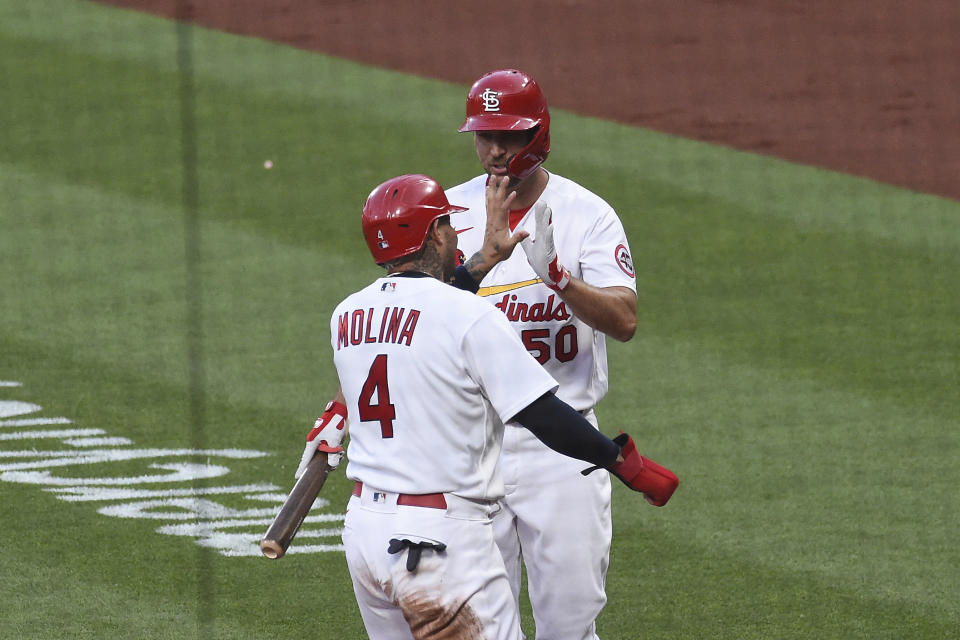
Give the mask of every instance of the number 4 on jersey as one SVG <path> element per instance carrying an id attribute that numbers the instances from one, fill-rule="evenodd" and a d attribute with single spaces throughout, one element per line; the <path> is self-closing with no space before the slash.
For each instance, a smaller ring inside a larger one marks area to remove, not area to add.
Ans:
<path id="1" fill-rule="evenodd" d="M 383 438 L 393 438 L 393 421 L 396 417 L 395 407 L 390 402 L 390 398 L 387 374 L 387 354 L 379 354 L 374 360 L 360 393 L 358 401 L 360 420 L 364 422 L 373 421 L 379 421 Z M 376 392 L 377 404 L 370 403 Z"/>

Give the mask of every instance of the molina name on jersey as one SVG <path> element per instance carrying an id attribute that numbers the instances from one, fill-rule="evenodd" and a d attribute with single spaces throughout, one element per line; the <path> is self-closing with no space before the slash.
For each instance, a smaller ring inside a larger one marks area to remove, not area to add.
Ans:
<path id="1" fill-rule="evenodd" d="M 347 477 L 370 487 L 398 493 L 452 493 L 470 499 L 499 499 L 505 490 L 497 465 L 503 436 L 503 423 L 543 394 L 555 389 L 558 383 L 528 355 L 507 320 L 483 299 L 429 277 L 389 277 L 381 278 L 342 301 L 330 316 L 330 336 L 336 369 L 350 417 L 350 439 L 347 449 Z M 438 458 L 451 464 L 436 465 Z"/>
<path id="2" fill-rule="evenodd" d="M 337 321 L 337 349 L 353 345 L 380 343 L 390 343 L 411 346 L 414 334 L 420 314 L 420 310 L 386 306 L 378 309 L 373 307 L 342 312 Z M 378 332 L 374 327 L 379 326 Z"/>

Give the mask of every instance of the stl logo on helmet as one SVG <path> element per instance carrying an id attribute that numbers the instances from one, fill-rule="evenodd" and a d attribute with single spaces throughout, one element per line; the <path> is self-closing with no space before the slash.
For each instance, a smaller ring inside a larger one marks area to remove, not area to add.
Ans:
<path id="1" fill-rule="evenodd" d="M 500 102 L 499 97 L 500 93 L 488 88 L 480 96 L 483 100 L 485 112 L 500 112 Z"/>

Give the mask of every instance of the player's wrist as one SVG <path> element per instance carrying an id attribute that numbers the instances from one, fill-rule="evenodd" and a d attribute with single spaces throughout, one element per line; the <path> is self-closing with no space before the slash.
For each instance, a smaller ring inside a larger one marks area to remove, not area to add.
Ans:
<path id="1" fill-rule="evenodd" d="M 481 248 L 470 257 L 462 266 L 466 271 L 477 283 L 481 282 L 484 278 L 495 265 L 503 260 L 494 253 L 486 251 L 485 249 Z"/>
<path id="2" fill-rule="evenodd" d="M 475 293 L 479 290 L 479 282 L 465 265 L 459 265 L 455 270 L 453 278 L 450 284 L 459 289 Z"/>
<path id="3" fill-rule="evenodd" d="M 620 453 L 615 462 L 607 467 L 609 471 L 633 490 L 642 493 L 647 501 L 654 506 L 664 506 L 677 488 L 679 482 L 677 476 L 670 470 L 640 454 L 632 438 L 628 434 L 622 433 L 612 440 L 620 447 Z"/>
<path id="4" fill-rule="evenodd" d="M 550 289 L 559 293 L 564 291 L 569 287 L 572 277 L 569 271 L 558 263 L 550 265 L 550 278 L 551 282 L 544 282 Z"/>
<path id="5" fill-rule="evenodd" d="M 486 248 L 486 247 L 477 252 L 480 257 L 480 260 L 476 266 L 484 270 L 484 273 L 489 272 L 495 265 L 504 260 L 507 256 L 503 256 L 496 248 Z"/>

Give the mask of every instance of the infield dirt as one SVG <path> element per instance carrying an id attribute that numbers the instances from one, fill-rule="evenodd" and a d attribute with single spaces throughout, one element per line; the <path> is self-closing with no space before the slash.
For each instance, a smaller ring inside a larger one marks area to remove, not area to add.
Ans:
<path id="1" fill-rule="evenodd" d="M 960 18 L 960 3 L 950 0 L 850 0 L 842 3 L 801 0 L 768 0 L 663 2 L 627 0 L 533 0 L 508 4 L 450 3 L 444 0 L 331 0 L 320 3 L 301 0 L 106 0 L 105 4 L 130 7 L 234 33 L 260 37 L 378 66 L 465 84 L 489 69 L 518 67 L 536 76 L 554 107 L 812 165 L 820 166 L 960 200 Z"/>

